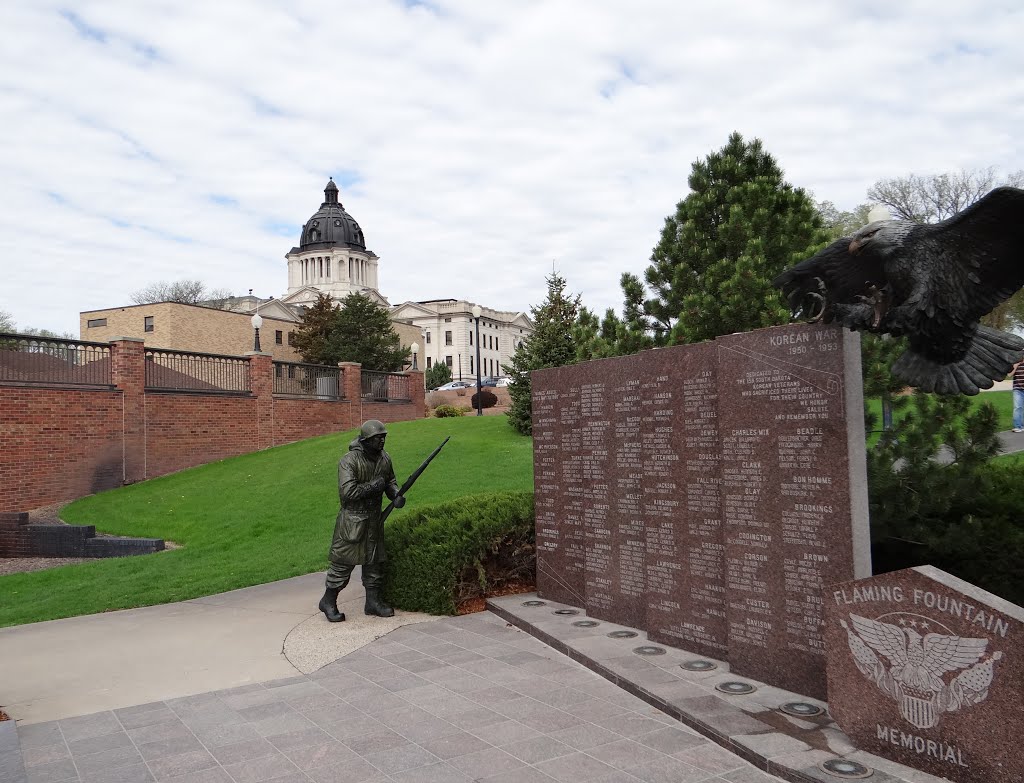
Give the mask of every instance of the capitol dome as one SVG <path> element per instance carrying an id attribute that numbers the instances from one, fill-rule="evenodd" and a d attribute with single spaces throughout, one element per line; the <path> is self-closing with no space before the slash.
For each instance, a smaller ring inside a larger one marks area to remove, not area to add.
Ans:
<path id="1" fill-rule="evenodd" d="M 361 229 L 356 221 L 344 210 L 343 206 L 338 200 L 338 188 L 331 178 L 324 191 L 325 199 L 319 208 L 303 226 L 299 247 L 299 251 L 345 247 L 365 251 L 365 240 Z"/>

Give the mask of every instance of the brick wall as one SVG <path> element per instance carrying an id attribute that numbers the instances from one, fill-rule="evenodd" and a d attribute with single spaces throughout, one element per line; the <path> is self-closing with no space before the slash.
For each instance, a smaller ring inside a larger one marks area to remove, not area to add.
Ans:
<path id="1" fill-rule="evenodd" d="M 145 477 L 156 476 L 260 449 L 257 434 L 256 399 L 250 396 L 228 396 L 163 393 L 146 393 L 145 429 L 146 445 Z"/>
<path id="2" fill-rule="evenodd" d="M 90 494 L 121 485 L 124 477 L 122 421 L 124 409 L 124 395 L 121 391 L 62 389 L 2 386 L 0 390 L 0 511 L 22 511 Z"/>
<path id="3" fill-rule="evenodd" d="M 276 398 L 273 400 L 274 428 L 276 443 L 286 443 L 318 435 L 323 435 L 348 429 L 358 425 L 357 417 L 353 410 L 354 406 L 351 400 L 344 400 L 340 402 Z"/>
<path id="4" fill-rule="evenodd" d="M 416 419 L 425 415 L 422 372 L 408 372 L 412 402 L 363 404 L 359 396 L 360 365 L 343 364 L 346 400 L 330 401 L 273 397 L 272 359 L 264 354 L 249 354 L 252 394 L 225 395 L 194 393 L 146 392 L 143 385 L 144 355 L 142 341 L 128 338 L 110 343 L 114 389 L 80 389 L 0 384 L 0 512 L 19 512 L 68 501 L 109 488 L 260 449 L 355 427 L 369 417 L 388 422 Z M 0 524 L 0 557 L 6 544 L 14 546 L 16 522 Z"/>

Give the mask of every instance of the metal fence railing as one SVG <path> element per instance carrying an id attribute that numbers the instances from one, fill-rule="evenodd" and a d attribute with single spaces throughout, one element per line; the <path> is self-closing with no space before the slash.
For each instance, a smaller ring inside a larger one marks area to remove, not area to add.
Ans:
<path id="1" fill-rule="evenodd" d="M 319 365 L 274 361 L 274 395 L 283 396 L 330 400 L 344 399 L 344 376 L 341 368 Z"/>
<path id="2" fill-rule="evenodd" d="M 145 348 L 145 386 L 147 390 L 168 390 L 214 394 L 235 393 L 251 393 L 249 360 L 241 357 L 151 348 Z"/>
<path id="3" fill-rule="evenodd" d="M 109 344 L 29 335 L 0 333 L 0 382 L 32 384 L 109 387 L 113 385 Z"/>
<path id="4" fill-rule="evenodd" d="M 363 398 L 375 401 L 407 401 L 411 399 L 409 391 L 408 376 L 400 373 L 391 373 L 363 370 L 361 374 L 361 393 Z"/>

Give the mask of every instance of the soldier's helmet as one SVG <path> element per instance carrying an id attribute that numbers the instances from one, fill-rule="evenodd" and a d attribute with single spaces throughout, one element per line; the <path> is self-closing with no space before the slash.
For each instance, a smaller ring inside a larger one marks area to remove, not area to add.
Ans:
<path id="1" fill-rule="evenodd" d="M 360 431 L 359 440 L 363 441 L 379 435 L 386 435 L 387 431 L 385 426 L 380 420 L 368 420 L 362 424 Z"/>

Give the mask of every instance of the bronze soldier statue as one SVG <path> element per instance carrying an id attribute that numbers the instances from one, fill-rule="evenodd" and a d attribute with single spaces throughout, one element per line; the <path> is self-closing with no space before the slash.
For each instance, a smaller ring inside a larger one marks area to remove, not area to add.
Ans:
<path id="1" fill-rule="evenodd" d="M 380 595 L 385 557 L 384 542 L 384 520 L 381 509 L 382 494 L 386 494 L 396 509 L 405 506 L 405 499 L 398 486 L 390 457 L 384 450 L 387 432 L 384 424 L 377 420 L 368 420 L 361 426 L 358 438 L 349 444 L 349 450 L 339 461 L 338 484 L 340 504 L 329 557 L 330 565 L 326 578 L 326 589 L 318 607 L 330 622 L 343 622 L 346 616 L 337 609 L 337 594 L 348 584 L 353 568 L 362 565 L 362 581 L 366 592 L 365 614 L 386 617 L 394 616 L 394 610 L 383 602 Z"/>

